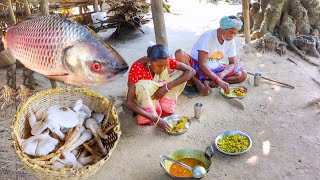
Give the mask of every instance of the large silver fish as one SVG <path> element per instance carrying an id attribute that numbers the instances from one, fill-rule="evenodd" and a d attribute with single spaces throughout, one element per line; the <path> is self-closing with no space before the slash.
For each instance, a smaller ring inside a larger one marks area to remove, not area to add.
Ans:
<path id="1" fill-rule="evenodd" d="M 38 16 L 24 21 L 14 26 L 8 28 L 2 39 L 5 49 L 7 50 L 26 67 L 34 71 L 44 75 L 49 78 L 59 80 L 69 84 L 83 86 L 91 86 L 104 84 L 109 81 L 113 80 L 125 73 L 128 69 L 128 65 L 124 60 L 113 48 L 102 41 L 95 33 L 83 26 L 65 19 L 52 16 Z"/>

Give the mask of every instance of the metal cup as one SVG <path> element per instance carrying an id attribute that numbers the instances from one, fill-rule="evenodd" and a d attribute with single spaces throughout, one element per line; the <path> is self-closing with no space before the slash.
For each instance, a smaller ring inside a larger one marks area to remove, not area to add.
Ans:
<path id="1" fill-rule="evenodd" d="M 195 103 L 194 108 L 194 117 L 197 119 L 199 119 L 201 116 L 203 108 L 203 104 L 201 103 Z"/>
<path id="2" fill-rule="evenodd" d="M 261 73 L 255 73 L 254 76 L 254 84 L 255 86 L 259 86 L 261 81 Z"/>

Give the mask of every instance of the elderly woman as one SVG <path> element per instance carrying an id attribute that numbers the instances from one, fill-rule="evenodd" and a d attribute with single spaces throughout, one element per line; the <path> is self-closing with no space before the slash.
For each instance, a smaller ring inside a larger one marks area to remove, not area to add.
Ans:
<path id="1" fill-rule="evenodd" d="M 220 21 L 220 28 L 211 30 L 204 33 L 200 37 L 193 47 L 190 56 L 180 50 L 176 51 L 176 59 L 189 65 L 195 69 L 196 73 L 195 77 L 192 80 L 202 95 L 207 95 L 210 90 L 210 86 L 217 85 L 229 93 L 229 83 L 239 83 L 245 80 L 247 76 L 246 71 L 242 67 L 238 66 L 236 59 L 236 49 L 235 45 L 234 38 L 243 25 L 242 21 L 238 17 L 234 16 L 224 16 Z M 227 57 L 229 64 L 224 64 L 219 61 Z"/>
<path id="2" fill-rule="evenodd" d="M 129 72 L 128 85 L 128 93 L 126 102 L 126 106 L 134 112 L 138 114 L 137 119 L 139 125 L 152 124 L 157 125 L 163 129 L 169 129 L 168 124 L 160 117 L 174 113 L 176 106 L 178 97 L 184 89 L 186 82 L 196 73 L 192 68 L 169 57 L 169 53 L 166 47 L 162 45 L 155 45 L 148 48 L 147 55 L 141 58 L 133 64 Z"/>

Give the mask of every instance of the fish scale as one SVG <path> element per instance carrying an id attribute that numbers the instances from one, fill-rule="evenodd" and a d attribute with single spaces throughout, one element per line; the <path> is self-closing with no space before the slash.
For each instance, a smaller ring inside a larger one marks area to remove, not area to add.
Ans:
<path id="1" fill-rule="evenodd" d="M 61 74 L 65 73 L 64 67 L 61 62 L 57 61 L 56 62 L 58 50 L 63 47 L 66 47 L 70 45 L 74 42 L 81 39 L 87 33 L 85 28 L 69 22 L 63 19 L 58 19 L 54 17 L 48 16 L 43 16 L 41 17 L 25 21 L 24 21 L 17 25 L 12 27 L 13 29 L 6 34 L 8 41 L 8 48 L 12 55 L 21 61 L 26 67 L 31 69 L 36 68 L 39 73 L 46 75 L 57 74 Z M 11 41 L 16 43 L 10 43 Z"/>

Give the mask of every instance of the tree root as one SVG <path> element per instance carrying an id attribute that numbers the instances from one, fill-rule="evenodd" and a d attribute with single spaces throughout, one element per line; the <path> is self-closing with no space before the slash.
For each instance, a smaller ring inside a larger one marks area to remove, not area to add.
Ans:
<path id="1" fill-rule="evenodd" d="M 251 30 L 251 40 L 259 39 L 263 37 L 263 41 L 258 48 L 273 50 L 282 55 L 286 52 L 286 48 L 291 50 L 303 59 L 313 65 L 317 65 L 317 63 L 310 61 L 310 59 L 306 56 L 309 55 L 320 58 L 320 45 L 318 28 L 320 28 L 320 8 L 318 0 L 256 0 L 251 2 L 250 17 L 253 18 L 253 26 Z M 256 6 L 253 6 L 252 2 L 254 2 Z"/>

